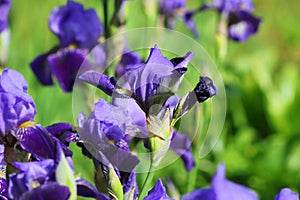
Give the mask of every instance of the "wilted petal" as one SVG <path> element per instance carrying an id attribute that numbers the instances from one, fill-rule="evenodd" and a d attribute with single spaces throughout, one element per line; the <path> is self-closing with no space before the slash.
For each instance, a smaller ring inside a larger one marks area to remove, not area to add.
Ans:
<path id="1" fill-rule="evenodd" d="M 97 43 L 98 39 L 101 35 L 103 30 L 103 27 L 94 9 L 84 10 L 83 6 L 79 3 L 69 0 L 65 6 L 61 6 L 54 9 L 51 13 L 49 19 L 49 26 L 51 30 L 59 39 L 62 47 L 67 47 L 68 45 L 75 44 L 81 47 L 87 48 L 91 47 Z"/>
<path id="2" fill-rule="evenodd" d="M 112 77 L 107 76 L 99 72 L 86 72 L 84 73 L 78 77 L 79 79 L 88 83 L 95 86 L 100 89 L 107 94 L 111 96 L 115 90 L 115 87 L 117 83 L 117 81 Z"/>
<path id="3" fill-rule="evenodd" d="M 184 163 L 186 170 L 189 171 L 195 166 L 195 164 L 192 152 L 191 151 L 191 140 L 186 136 L 178 132 L 174 132 L 173 135 L 170 146 L 172 150 L 180 156 Z"/>
<path id="4" fill-rule="evenodd" d="M 212 182 L 212 189 L 213 189 L 215 193 L 217 198 L 215 199 L 230 200 L 242 200 L 240 199 L 247 200 L 258 200 L 258 197 L 256 193 L 246 187 L 239 184 L 237 184 L 226 179 L 225 174 L 225 166 L 224 164 L 220 164 L 217 169 L 217 173 L 214 176 Z"/>
<path id="5" fill-rule="evenodd" d="M 87 71 L 87 69 L 91 69 L 93 67 L 86 61 L 85 63 L 85 58 L 87 54 L 87 52 L 82 50 L 76 49 L 71 50 L 67 49 L 63 49 L 55 54 L 49 56 L 48 59 L 49 64 L 51 69 L 53 73 L 56 77 L 62 89 L 66 92 L 70 92 L 73 90 L 73 86 L 78 72 L 80 68 L 83 69 L 84 67 Z"/>
<path id="6" fill-rule="evenodd" d="M 299 200 L 299 196 L 298 193 L 294 192 L 288 188 L 283 188 L 285 189 L 281 189 L 280 193 L 276 195 L 275 200 Z"/>
<path id="7" fill-rule="evenodd" d="M 237 41 L 241 41 L 242 42 L 247 40 L 251 35 L 255 34 L 258 30 L 261 19 L 254 16 L 250 13 L 245 11 L 239 11 L 232 15 L 232 18 L 229 19 L 228 35 L 230 39 Z"/>
<path id="8" fill-rule="evenodd" d="M 143 199 L 146 200 L 172 200 L 172 198 L 171 198 L 166 194 L 166 190 L 162 183 L 161 179 L 158 179 L 154 187 L 149 191 L 147 196 Z"/>

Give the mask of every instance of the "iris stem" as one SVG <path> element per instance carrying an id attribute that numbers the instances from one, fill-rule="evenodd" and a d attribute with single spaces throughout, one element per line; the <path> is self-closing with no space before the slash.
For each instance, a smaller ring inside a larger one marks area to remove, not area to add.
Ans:
<path id="1" fill-rule="evenodd" d="M 202 147 L 201 142 L 201 141 L 204 137 L 203 138 L 205 131 L 206 133 L 209 124 L 209 120 L 207 120 L 208 116 L 208 113 L 206 103 L 202 104 L 202 113 L 200 107 L 201 106 L 198 106 L 194 118 L 196 122 L 194 123 L 198 123 L 199 118 L 199 114 L 201 111 L 200 118 L 202 117 L 202 124 L 199 126 L 202 127 L 198 131 L 195 139 L 196 143 L 194 150 L 193 155 L 197 155 L 197 157 L 195 157 L 195 166 L 193 170 L 189 173 L 188 174 L 188 180 L 187 184 L 186 193 L 187 193 L 193 190 L 195 187 L 196 182 L 198 173 L 200 169 L 200 158 L 198 157 L 200 154 L 200 148 Z M 200 136 L 203 135 L 202 137 Z"/>
<path id="2" fill-rule="evenodd" d="M 104 35 L 106 39 L 110 37 L 111 36 L 109 23 L 108 14 L 108 0 L 102 0 L 103 4 L 104 21 Z"/>
<path id="3" fill-rule="evenodd" d="M 149 170 L 147 174 L 146 178 L 141 189 L 141 191 L 139 195 L 138 200 L 140 200 L 145 199 L 143 198 L 147 195 L 147 191 L 148 192 L 150 187 L 151 187 L 152 180 L 154 176 L 155 172 L 154 173 L 154 168 L 152 160 L 152 155 L 151 153 L 151 157 Z"/>

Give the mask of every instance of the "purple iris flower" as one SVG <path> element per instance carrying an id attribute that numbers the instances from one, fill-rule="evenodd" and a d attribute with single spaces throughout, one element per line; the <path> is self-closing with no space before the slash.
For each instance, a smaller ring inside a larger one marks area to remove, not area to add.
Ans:
<path id="1" fill-rule="evenodd" d="M 13 129 L 15 129 L 23 123 L 28 121 L 32 121 L 36 113 L 36 110 L 34 102 L 31 96 L 27 92 L 28 86 L 26 81 L 22 75 L 18 72 L 14 70 L 9 69 L 5 69 L 0 76 L 0 100 L 1 98 L 0 105 L 0 132 L 2 136 L 3 136 Z"/>
<path id="2" fill-rule="evenodd" d="M 103 67 L 106 61 L 106 55 L 102 47 L 97 46 L 99 37 L 101 36 L 103 27 L 96 13 L 93 9 L 84 10 L 82 5 L 74 1 L 68 0 L 67 5 L 55 8 L 52 12 L 49 18 L 49 24 L 50 28 L 60 40 L 60 44 L 49 51 L 38 56 L 30 63 L 31 68 L 39 81 L 44 85 L 50 86 L 54 84 L 52 77 L 53 74 L 57 79 L 64 92 L 72 92 L 74 81 L 79 70 L 88 70 L 92 68 L 92 66 Z M 88 60 L 85 60 L 92 47 L 96 47 L 91 52 L 92 57 Z"/>
<path id="3" fill-rule="evenodd" d="M 279 194 L 276 195 L 275 200 L 299 200 L 299 196 L 298 193 L 294 192 L 288 188 L 285 188 L 281 190 Z"/>
<path id="4" fill-rule="evenodd" d="M 182 200 L 192 200 L 196 199 L 209 200 L 241 200 L 239 199 L 248 200 L 258 200 L 258 197 L 256 193 L 244 186 L 237 184 L 226 179 L 225 174 L 225 166 L 224 164 L 220 164 L 217 169 L 217 172 L 212 179 L 211 188 L 206 188 L 194 190 L 194 191 L 188 194 L 182 196 Z"/>
<path id="5" fill-rule="evenodd" d="M 11 5 L 11 0 L 0 0 L 0 33 L 8 27 L 8 16 Z"/>
<path id="6" fill-rule="evenodd" d="M 159 4 L 160 10 L 161 15 L 164 17 L 164 23 L 166 27 L 170 29 L 174 29 L 175 22 L 176 18 L 177 17 L 181 18 L 185 23 L 187 27 L 191 30 L 195 37 L 198 38 L 199 34 L 197 30 L 196 25 L 193 19 L 194 15 L 198 12 L 196 11 L 187 11 L 186 5 L 186 1 L 184 0 L 171 0 L 173 1 L 167 0 L 160 0 Z"/>
<path id="7" fill-rule="evenodd" d="M 50 159 L 45 160 L 25 163 L 15 162 L 14 165 L 21 172 L 16 174 L 10 174 L 9 194 L 10 198 L 15 199 L 32 199 L 35 197 L 40 196 L 44 198 L 51 199 L 68 199 L 70 192 L 68 187 L 60 185 L 53 180 L 53 174 L 55 170 L 55 165 L 54 160 Z"/>
<path id="8" fill-rule="evenodd" d="M 84 10 L 83 6 L 79 3 L 69 0 L 68 0 L 67 5 L 61 6 L 54 9 L 51 13 L 49 19 L 49 26 L 51 30 L 59 39 L 61 47 L 66 47 L 72 44 L 74 44 L 82 48 L 89 48 L 96 44 L 103 31 L 103 26 L 100 21 L 94 9 Z"/>
<path id="9" fill-rule="evenodd" d="M 179 85 L 181 82 L 184 74 L 187 70 L 187 66 L 193 55 L 193 52 L 188 52 L 184 57 L 180 57 L 174 58 L 170 60 L 163 56 L 159 48 L 156 46 L 150 50 L 150 54 L 146 62 L 142 64 L 138 65 L 131 66 L 126 68 L 126 72 L 123 77 L 126 85 L 127 83 L 132 94 L 132 98 L 135 99 L 138 104 L 142 109 L 145 113 L 149 113 L 151 106 L 155 104 L 163 103 L 178 90 Z"/>
<path id="10" fill-rule="evenodd" d="M 152 190 L 149 191 L 147 196 L 143 199 L 146 200 L 172 200 L 172 198 L 171 198 L 166 194 L 166 190 L 162 183 L 161 179 L 158 179 L 155 185 Z"/>
<path id="11" fill-rule="evenodd" d="M 119 107 L 109 104 L 102 99 L 95 104 L 94 110 L 91 114 L 87 120 L 83 125 L 82 130 L 80 137 L 88 151 L 98 160 L 105 165 L 113 164 L 112 165 L 121 171 L 131 172 L 136 165 L 137 165 L 139 161 L 136 156 L 132 155 L 130 151 L 129 146 L 125 140 L 127 133 L 133 133 L 137 130 L 135 125 L 132 122 L 126 111 Z"/>
<path id="12" fill-rule="evenodd" d="M 209 9 L 213 9 L 217 10 L 220 14 L 223 20 L 227 21 L 227 32 L 229 39 L 242 42 L 248 40 L 249 37 L 255 34 L 258 30 L 261 19 L 256 17 L 252 14 L 254 7 L 252 0 L 214 0 L 212 4 L 206 4 L 201 7 L 198 11 Z"/>

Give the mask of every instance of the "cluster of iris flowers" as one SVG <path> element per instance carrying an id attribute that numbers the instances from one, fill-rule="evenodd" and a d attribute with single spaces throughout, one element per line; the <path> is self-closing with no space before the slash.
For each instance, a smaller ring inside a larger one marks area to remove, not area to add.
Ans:
<path id="1" fill-rule="evenodd" d="M 154 186 L 150 187 L 150 171 L 154 171 L 169 149 L 178 154 L 184 163 L 186 170 L 190 171 L 195 165 L 191 149 L 191 139 L 175 129 L 176 122 L 193 108 L 196 103 L 201 103 L 217 94 L 217 88 L 209 77 L 201 76 L 193 89 L 181 97 L 176 94 L 194 52 L 188 52 L 183 56 L 170 59 L 164 56 L 158 46 L 151 48 L 148 58 L 144 62 L 136 52 L 130 52 L 123 55 L 115 70 L 115 78 L 93 70 L 92 64 L 88 63 L 78 76 L 79 70 L 86 57 L 93 48 L 93 60 L 96 65 L 102 67 L 106 65 L 106 51 L 97 45 L 101 42 L 104 27 L 93 9 L 84 9 L 83 5 L 71 0 L 67 0 L 67 4 L 56 8 L 51 13 L 49 19 L 49 28 L 58 37 L 59 43 L 47 52 L 36 57 L 30 65 L 38 80 L 44 85 L 53 85 L 53 75 L 57 78 L 59 84 L 65 92 L 72 92 L 75 79 L 93 85 L 111 97 L 111 103 L 101 99 L 96 102 L 90 115 L 79 114 L 77 126 L 62 122 L 46 126 L 34 121 L 36 107 L 33 99 L 27 92 L 28 86 L 26 80 L 19 72 L 6 68 L 0 76 L 0 188 L 0 199 L 75 199 L 80 196 L 102 200 L 117 199 L 135 200 L 133 199 L 160 200 L 173 199 L 167 194 L 161 178 L 157 180 Z M 159 4 L 161 16 L 167 28 L 174 28 L 174 20 L 178 17 L 184 20 L 195 36 L 199 36 L 193 18 L 194 14 L 207 10 L 216 10 L 220 15 L 222 24 L 225 20 L 226 34 L 230 40 L 245 41 L 258 30 L 260 19 L 252 15 L 253 5 L 250 0 L 215 0 L 210 4 L 205 4 L 196 10 L 188 10 L 184 0 L 161 0 Z M 197 189 L 187 194 L 182 194 L 182 199 L 225 200 L 233 199 L 258 200 L 258 195 L 250 189 L 226 179 L 224 164 L 220 164 L 211 182 L 211 187 Z M 91 183 L 75 175 L 72 160 L 73 153 L 69 148 L 70 143 L 76 143 L 82 150 L 83 154 L 93 160 L 96 173 L 95 182 Z M 139 158 L 132 152 L 130 143 L 143 142 L 145 148 L 150 154 L 150 166 L 149 173 L 143 185 L 138 187 L 136 177 L 136 167 L 140 162 Z M 0 5 L 0 32 L 7 28 L 7 18 L 11 2 L 10 0 L 1 0 Z M 118 26 L 123 26 L 122 11 L 125 1 L 118 0 L 112 23 Z M 274 199 L 278 200 L 298 200 L 298 194 L 285 187 Z M 104 179 L 96 179 L 100 173 Z"/>

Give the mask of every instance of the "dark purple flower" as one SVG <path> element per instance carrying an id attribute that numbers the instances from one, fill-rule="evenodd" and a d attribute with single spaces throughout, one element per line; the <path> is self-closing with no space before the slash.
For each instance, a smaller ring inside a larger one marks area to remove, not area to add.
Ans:
<path id="1" fill-rule="evenodd" d="M 136 130 L 136 126 L 132 122 L 127 112 L 120 107 L 114 106 L 105 102 L 102 98 L 98 103 L 95 104 L 94 110 L 91 114 L 88 119 L 84 124 L 79 138 L 83 141 L 85 146 L 92 155 L 101 162 L 105 165 L 113 164 L 112 165 L 121 171 L 131 172 L 134 167 L 136 166 L 139 161 L 135 156 L 131 154 L 127 142 L 123 139 L 127 133 L 134 133 Z"/>
<path id="2" fill-rule="evenodd" d="M 90 67 L 88 62 L 84 62 L 87 52 L 79 49 L 70 50 L 66 49 L 64 49 L 54 54 L 49 56 L 48 58 L 48 62 L 52 72 L 57 79 L 62 89 L 66 92 L 71 92 L 78 72 L 82 65 L 83 64 L 85 69 L 92 68 L 92 67 L 91 65 Z"/>
<path id="3" fill-rule="evenodd" d="M 186 170 L 189 171 L 195 166 L 195 164 L 192 152 L 191 151 L 191 140 L 186 136 L 178 132 L 174 131 L 173 134 L 170 146 L 172 150 L 173 151 L 180 156 L 184 163 Z"/>
<path id="4" fill-rule="evenodd" d="M 245 11 L 238 11 L 230 16 L 229 20 L 228 29 L 228 34 L 229 38 L 236 41 L 240 41 L 242 42 L 247 40 L 251 35 L 255 34 L 258 30 L 259 25 L 261 21 L 261 19 L 254 16 L 250 13 Z"/>
<path id="5" fill-rule="evenodd" d="M 251 36 L 255 34 L 258 30 L 261 19 L 256 17 L 252 13 L 254 6 L 251 0 L 214 0 L 212 4 L 205 4 L 197 10 L 202 11 L 208 9 L 215 9 L 220 13 L 221 17 L 221 21 L 226 21 L 227 25 L 226 29 L 229 39 L 236 41 L 244 42 Z M 226 30 L 218 30 L 221 32 Z"/>
<path id="6" fill-rule="evenodd" d="M 0 33 L 5 29 L 8 27 L 8 16 L 11 5 L 11 0 L 0 0 Z"/>
<path id="7" fill-rule="evenodd" d="M 35 105 L 31 96 L 27 92 L 28 86 L 26 81 L 22 75 L 16 71 L 9 69 L 5 69 L 0 76 L 0 132 L 3 137 L 7 133 L 13 129 L 15 129 L 23 123 L 28 121 L 32 121 L 36 113 Z"/>
<path id="8" fill-rule="evenodd" d="M 146 200 L 172 200 L 172 198 L 171 198 L 166 194 L 166 190 L 162 183 L 161 179 L 158 179 L 154 187 L 149 191 L 147 196 L 143 199 Z"/>
<path id="9" fill-rule="evenodd" d="M 217 94 L 217 89 L 210 78 L 208 77 L 201 76 L 200 79 L 199 83 L 196 86 L 194 90 L 194 92 L 196 95 L 198 102 L 203 102 L 209 98 Z"/>
<path id="10" fill-rule="evenodd" d="M 281 189 L 280 193 L 276 195 L 275 200 L 299 200 L 299 196 L 298 193 L 294 192 L 288 188 L 283 188 L 285 189 Z"/>
<path id="11" fill-rule="evenodd" d="M 96 44 L 97 44 L 98 40 L 102 33 L 103 27 L 94 9 L 84 10 L 83 6 L 79 3 L 69 0 L 68 0 L 66 5 L 55 8 L 51 13 L 49 19 L 49 26 L 51 30 L 59 39 L 61 47 L 66 47 L 72 44 L 74 44 L 82 48 L 89 48 Z"/>
<path id="12" fill-rule="evenodd" d="M 246 187 L 239 184 L 237 184 L 226 179 L 225 174 L 225 165 L 221 163 L 218 167 L 217 171 L 212 180 L 211 187 L 211 188 L 198 189 L 188 194 L 184 195 L 183 194 L 182 200 L 202 199 L 203 200 L 240 200 L 240 199 L 247 200 L 258 200 L 258 197 L 256 193 Z"/>
<path id="13" fill-rule="evenodd" d="M 182 19 L 185 23 L 187 27 L 191 30 L 195 37 L 198 38 L 199 34 L 197 30 L 196 25 L 193 19 L 194 15 L 199 11 L 187 11 L 186 5 L 186 1 L 184 0 L 171 0 L 173 1 L 167 0 L 160 0 L 159 6 L 160 8 L 160 13 L 164 18 L 164 23 L 167 28 L 172 29 L 174 28 L 176 17 L 178 17 Z"/>

